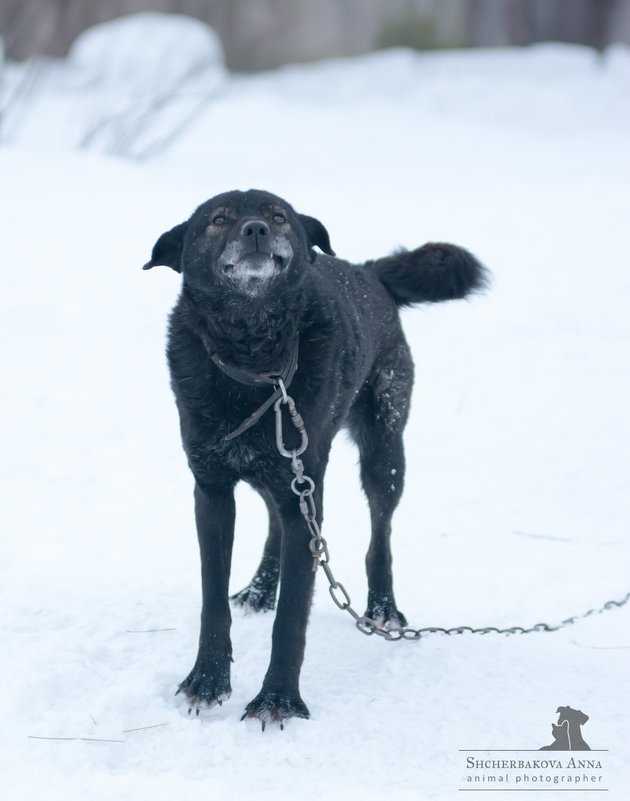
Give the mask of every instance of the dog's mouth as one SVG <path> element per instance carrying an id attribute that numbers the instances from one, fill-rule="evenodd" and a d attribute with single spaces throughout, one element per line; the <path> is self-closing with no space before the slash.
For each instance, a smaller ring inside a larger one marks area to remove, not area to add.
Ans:
<path id="1" fill-rule="evenodd" d="M 255 252 L 239 259 L 232 263 L 226 263 L 224 266 L 225 273 L 236 278 L 241 276 L 265 278 L 282 271 L 288 266 L 289 258 L 276 253 L 267 253 Z"/>

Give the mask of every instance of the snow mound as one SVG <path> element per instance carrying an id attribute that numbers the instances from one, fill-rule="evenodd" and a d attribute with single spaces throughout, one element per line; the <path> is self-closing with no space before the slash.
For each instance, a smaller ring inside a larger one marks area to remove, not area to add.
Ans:
<path id="1" fill-rule="evenodd" d="M 89 29 L 78 37 L 65 61 L 49 63 L 41 59 L 14 66 L 8 71 L 9 95 L 4 104 L 8 111 L 3 139 L 28 144 L 39 143 L 45 130 L 49 147 L 89 149 L 113 155 L 143 158 L 160 150 L 182 130 L 223 83 L 225 70 L 221 45 L 215 32 L 203 23 L 183 16 L 154 13 L 142 13 L 121 18 Z"/>
<path id="2" fill-rule="evenodd" d="M 120 18 L 88 29 L 78 36 L 68 55 L 69 66 L 91 77 L 96 85 L 122 90 L 146 91 L 147 87 L 173 88 L 194 78 L 202 77 L 211 84 L 222 79 L 224 72 L 222 47 L 217 35 L 204 23 L 185 16 L 148 12 Z"/>

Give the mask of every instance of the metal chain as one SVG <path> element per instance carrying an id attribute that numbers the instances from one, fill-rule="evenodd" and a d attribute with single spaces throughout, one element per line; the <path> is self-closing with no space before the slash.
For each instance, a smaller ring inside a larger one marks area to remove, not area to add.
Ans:
<path id="1" fill-rule="evenodd" d="M 454 635 L 467 633 L 474 634 L 525 634 L 537 632 L 554 632 L 574 624 L 578 621 L 614 608 L 623 607 L 630 599 L 630 591 L 620 600 L 611 600 L 600 606 L 567 618 L 556 624 L 538 623 L 530 627 L 514 626 L 505 628 L 460 626 L 449 628 L 431 626 L 417 629 L 407 626 L 394 626 L 383 629 L 377 621 L 365 615 L 360 615 L 352 606 L 351 599 L 343 584 L 335 578 L 330 565 L 330 557 L 326 540 L 322 535 L 316 518 L 317 512 L 314 499 L 315 483 L 312 478 L 304 473 L 304 466 L 300 457 L 308 447 L 308 438 L 303 419 L 297 411 L 294 399 L 288 395 L 283 382 L 278 380 L 282 395 L 274 404 L 276 424 L 276 440 L 278 451 L 283 457 L 291 459 L 291 468 L 294 474 L 290 487 L 298 497 L 300 511 L 311 535 L 309 546 L 313 559 L 313 573 L 321 566 L 329 583 L 329 592 L 335 604 L 352 617 L 358 630 L 369 636 L 375 634 L 387 641 L 418 640 L 431 634 Z M 300 434 L 302 442 L 298 448 L 289 451 L 283 442 L 282 407 L 287 405 L 291 421 Z M 303 483 L 307 485 L 303 490 L 299 488 Z"/>

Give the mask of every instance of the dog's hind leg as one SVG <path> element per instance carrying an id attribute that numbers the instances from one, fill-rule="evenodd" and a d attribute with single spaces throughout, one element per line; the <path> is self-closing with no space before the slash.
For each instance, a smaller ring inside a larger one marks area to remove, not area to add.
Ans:
<path id="1" fill-rule="evenodd" d="M 371 519 L 371 536 L 369 548 L 366 555 L 366 567 L 368 582 L 368 600 L 365 614 L 384 627 L 406 625 L 406 619 L 397 607 L 393 587 L 391 540 L 391 523 L 393 514 L 402 493 L 405 463 L 401 436 L 389 438 L 386 442 L 374 442 L 361 450 L 361 480 L 369 502 Z"/>
<path id="2" fill-rule="evenodd" d="M 266 611 L 274 609 L 275 605 L 280 566 L 280 554 L 282 534 L 282 524 L 276 505 L 271 496 L 266 493 L 261 493 L 266 503 L 269 515 L 269 530 L 261 561 L 250 583 L 242 590 L 231 596 L 231 600 L 237 605 L 242 607 L 247 611 Z"/>
<path id="3" fill-rule="evenodd" d="M 394 367 L 378 370 L 373 379 L 365 386 L 352 408 L 349 419 L 351 434 L 359 446 L 362 484 L 368 500 L 371 518 L 371 539 L 366 558 L 366 567 L 368 582 L 368 600 L 365 614 L 385 628 L 406 625 L 406 619 L 396 605 L 393 587 L 391 541 L 391 520 L 403 491 L 405 464 L 402 436 L 408 413 L 413 368 L 407 350 L 402 348 Z"/>

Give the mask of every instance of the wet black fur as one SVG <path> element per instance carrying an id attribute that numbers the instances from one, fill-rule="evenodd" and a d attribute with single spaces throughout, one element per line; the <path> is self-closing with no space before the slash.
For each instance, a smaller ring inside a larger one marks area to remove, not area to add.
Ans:
<path id="1" fill-rule="evenodd" d="M 318 517 L 322 521 L 324 477 L 332 440 L 341 427 L 347 427 L 360 452 L 362 482 L 370 506 L 372 530 L 366 561 L 369 588 L 366 614 L 387 626 L 406 622 L 395 601 L 391 573 L 390 522 L 404 486 L 403 430 L 407 419 L 413 379 L 413 362 L 401 328 L 398 307 L 463 297 L 485 286 L 485 270 L 470 253 L 452 245 L 436 243 L 357 266 L 333 257 L 327 230 L 317 219 L 297 214 L 285 201 L 262 191 L 224 193 L 202 205 L 191 218 L 160 237 L 145 269 L 161 264 L 183 273 L 182 292 L 170 318 L 168 356 L 172 385 L 180 416 L 182 440 L 195 481 L 195 511 L 201 558 L 203 596 L 199 650 L 193 669 L 180 686 L 194 708 L 223 701 L 230 695 L 231 621 L 228 591 L 234 524 L 234 486 L 243 479 L 261 494 L 269 510 L 269 533 L 260 565 L 248 587 L 232 597 L 236 603 L 254 610 L 273 609 L 281 577 L 270 663 L 260 692 L 247 706 L 245 715 L 265 721 L 310 716 L 298 689 L 314 580 L 307 528 L 289 486 L 292 476 L 288 462 L 276 451 L 273 411 L 268 411 L 258 424 L 228 444 L 223 439 L 269 396 L 271 389 L 246 387 L 225 375 L 209 358 L 208 345 L 222 360 L 262 373 L 286 361 L 294 338 L 299 335 L 299 367 L 290 388 L 309 434 L 309 448 L 303 456 L 306 473 L 315 480 Z M 217 260 L 228 242 L 238 239 L 244 218 L 267 221 L 271 234 L 291 243 L 293 258 L 278 274 L 248 294 L 227 279 Z M 228 218 L 220 224 L 216 209 L 229 209 Z M 285 437 L 288 447 L 296 447 L 287 424 Z M 277 210 L 281 208 L 285 223 L 276 223 Z M 314 246 L 328 252 L 315 254 Z"/>

